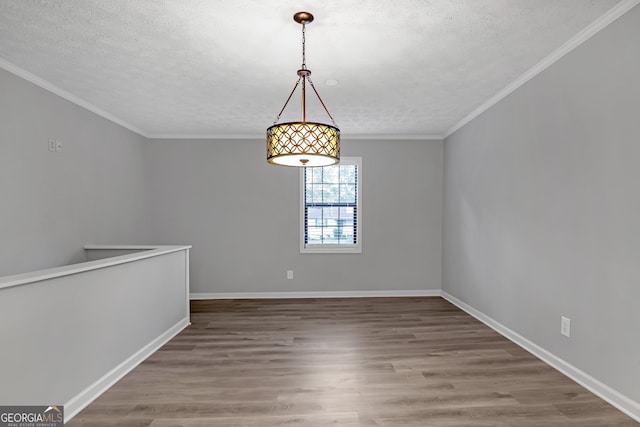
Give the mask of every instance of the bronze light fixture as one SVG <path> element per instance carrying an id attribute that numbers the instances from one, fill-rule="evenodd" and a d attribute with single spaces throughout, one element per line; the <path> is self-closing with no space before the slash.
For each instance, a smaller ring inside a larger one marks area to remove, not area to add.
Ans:
<path id="1" fill-rule="evenodd" d="M 339 162 L 340 156 L 340 132 L 326 106 L 322 100 L 310 78 L 311 72 L 306 66 L 305 49 L 305 33 L 306 25 L 314 20 L 313 14 L 306 12 L 299 12 L 294 15 L 294 21 L 302 25 L 302 66 L 297 72 L 298 80 L 273 124 L 266 132 L 267 154 L 267 161 L 272 164 L 278 165 L 300 167 L 312 167 L 333 165 Z M 306 121 L 306 87 L 307 81 L 314 92 L 331 121 L 333 125 Z M 287 105 L 300 83 L 302 83 L 302 121 L 277 124 Z"/>

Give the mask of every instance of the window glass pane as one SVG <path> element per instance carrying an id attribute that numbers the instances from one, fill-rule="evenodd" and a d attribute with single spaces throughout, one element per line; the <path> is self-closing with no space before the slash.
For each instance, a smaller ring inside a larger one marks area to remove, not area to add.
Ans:
<path id="1" fill-rule="evenodd" d="M 332 219 L 330 220 L 335 221 L 338 216 L 339 207 L 323 207 L 322 209 L 324 218 L 327 220 Z M 329 225 L 329 223 L 326 224 Z"/>
<path id="2" fill-rule="evenodd" d="M 354 252 L 360 252 L 358 216 L 359 196 L 358 182 L 359 176 L 359 160 L 354 159 L 338 165 L 322 167 L 306 168 L 302 174 L 303 204 L 303 247 L 307 248 L 309 244 L 314 250 L 323 246 L 331 251 L 331 245 L 345 247 L 354 246 Z"/>
<path id="3" fill-rule="evenodd" d="M 307 210 L 307 218 L 308 224 L 317 225 L 319 226 L 322 225 L 322 219 L 323 217 L 322 212 L 323 208 L 321 207 L 308 207 Z M 311 223 L 309 222 L 314 221 Z"/>
<path id="4" fill-rule="evenodd" d="M 323 167 L 323 182 L 328 183 L 337 183 L 339 179 L 340 166 L 334 166 L 336 165 L 332 166 Z"/>
<path id="5" fill-rule="evenodd" d="M 355 186 L 351 185 L 340 185 L 340 190 L 339 201 L 343 203 L 355 203 L 356 201 L 356 191 Z"/>
<path id="6" fill-rule="evenodd" d="M 324 184 L 323 193 L 323 203 L 338 203 L 340 200 L 340 192 L 338 184 Z"/>
<path id="7" fill-rule="evenodd" d="M 312 195 L 309 201 L 309 199 L 308 198 L 308 203 L 322 203 L 323 201 L 323 184 L 313 184 L 311 185 L 312 191 Z"/>
<path id="8" fill-rule="evenodd" d="M 320 227 L 308 227 L 307 238 L 307 242 L 310 244 L 318 244 L 322 243 L 322 228 Z"/>
<path id="9" fill-rule="evenodd" d="M 355 211 L 354 208 L 346 207 L 341 207 L 339 211 L 339 218 L 342 224 L 347 225 L 353 225 L 354 221 L 354 215 Z"/>
<path id="10" fill-rule="evenodd" d="M 347 165 L 343 166 L 340 166 L 340 182 L 343 183 L 348 183 L 352 184 L 355 183 L 355 173 L 356 169 L 355 165 Z"/>
<path id="11" fill-rule="evenodd" d="M 325 168 L 319 167 L 316 167 L 312 168 L 306 168 L 307 175 L 311 175 L 312 179 L 311 177 L 312 182 L 319 183 L 323 182 L 322 181 L 323 169 Z"/>
<path id="12" fill-rule="evenodd" d="M 305 184 L 305 203 L 311 203 L 313 202 L 313 198 L 314 192 L 313 186 L 308 180 Z"/>

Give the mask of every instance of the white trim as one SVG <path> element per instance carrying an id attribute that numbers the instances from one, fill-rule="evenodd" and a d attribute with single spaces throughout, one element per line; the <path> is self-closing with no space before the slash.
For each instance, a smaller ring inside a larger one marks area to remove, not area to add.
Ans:
<path id="1" fill-rule="evenodd" d="M 181 320 L 177 323 L 109 372 L 85 389 L 73 397 L 64 404 L 65 412 L 65 423 L 71 419 L 113 385 L 164 345 L 189 325 L 188 317 Z"/>
<path id="2" fill-rule="evenodd" d="M 111 249 L 120 250 L 131 250 L 140 249 L 140 252 L 129 254 L 98 260 L 74 264 L 53 268 L 24 273 L 8 276 L 0 277 L 0 289 L 23 285 L 84 272 L 136 261 L 144 259 L 189 249 L 192 246 L 146 246 L 122 245 L 118 246 L 114 245 L 85 245 L 84 249 L 89 250 L 94 249 L 107 250 Z"/>
<path id="3" fill-rule="evenodd" d="M 175 245 L 112 245 L 87 244 L 83 246 L 83 249 L 88 250 L 150 250 L 164 248 L 175 248 Z M 186 248 L 186 245 L 181 245 Z M 188 246 L 189 248 L 192 246 Z"/>
<path id="4" fill-rule="evenodd" d="M 431 289 L 427 290 L 408 290 L 386 291 L 332 291 L 298 292 L 245 292 L 229 293 L 225 292 L 221 293 L 190 293 L 190 300 L 227 299 L 299 299 L 322 298 L 355 298 L 378 297 L 438 297 L 442 295 L 440 289 Z"/>
<path id="5" fill-rule="evenodd" d="M 265 140 L 264 132 L 260 134 L 151 134 L 147 136 L 150 139 L 191 139 L 214 140 Z M 445 138 L 443 135 L 395 134 L 347 134 L 341 133 L 341 140 L 388 140 L 397 141 L 412 140 L 441 141 Z"/>
<path id="6" fill-rule="evenodd" d="M 465 117 L 452 127 L 444 134 L 444 138 L 448 137 L 503 99 L 573 50 L 637 5 L 640 4 L 640 0 L 623 0 L 603 15 L 589 25 L 565 43 L 504 88 Z"/>
<path id="7" fill-rule="evenodd" d="M 508 339 L 531 353 L 557 370 L 631 417 L 640 422 L 640 403 L 633 400 L 588 374 L 510 329 L 488 316 L 453 296 L 445 291 L 441 291 L 442 297 L 485 324 Z"/>
<path id="8" fill-rule="evenodd" d="M 371 134 L 341 134 L 341 140 L 380 140 L 403 141 L 414 140 L 437 141 L 441 141 L 444 139 L 444 135 L 431 134 L 427 134 L 423 135 L 419 134 L 377 134 L 379 135 Z"/>
<path id="9" fill-rule="evenodd" d="M 189 262 L 190 256 L 190 250 L 186 248 L 185 253 L 185 293 L 186 313 L 189 320 L 189 325 L 191 325 L 190 318 L 190 260 Z"/>
<path id="10" fill-rule="evenodd" d="M 41 78 L 19 67 L 3 58 L 0 58 L 0 67 L 9 72 L 27 81 L 85 109 L 148 139 L 148 137 L 145 132 L 133 125 L 92 104 Z"/>
<path id="11" fill-rule="evenodd" d="M 309 245 L 306 247 L 302 246 L 304 245 L 301 241 L 300 253 L 303 254 L 362 254 L 362 248 L 361 244 L 355 245 L 350 245 L 328 244 L 323 245 L 321 244 Z"/>
<path id="12" fill-rule="evenodd" d="M 167 139 L 178 139 L 215 140 L 265 140 L 265 133 L 259 134 L 150 134 L 147 138 L 160 140 Z M 265 132 L 267 127 L 265 126 Z"/>

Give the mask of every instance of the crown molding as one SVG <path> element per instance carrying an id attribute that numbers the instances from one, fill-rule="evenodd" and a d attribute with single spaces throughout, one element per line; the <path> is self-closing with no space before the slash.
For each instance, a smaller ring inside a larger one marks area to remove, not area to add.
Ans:
<path id="1" fill-rule="evenodd" d="M 148 138 L 147 134 L 135 126 L 90 103 L 64 90 L 50 82 L 43 79 L 29 72 L 0 57 L 0 68 L 1 68 L 33 84 L 54 94 L 87 110 L 146 138 Z"/>
<path id="2" fill-rule="evenodd" d="M 152 139 L 184 139 L 219 140 L 261 140 L 265 138 L 265 134 L 151 134 L 146 137 Z M 343 134 L 341 136 L 341 140 L 394 140 L 398 141 L 407 140 L 432 140 L 443 141 L 444 135 L 393 135 L 381 134 L 377 135 L 371 134 Z"/>
<path id="3" fill-rule="evenodd" d="M 382 134 L 341 134 L 341 139 L 346 140 L 436 140 L 440 141 L 444 139 L 444 135 L 424 134 Z"/>
<path id="4" fill-rule="evenodd" d="M 266 134 L 151 134 L 146 137 L 149 139 L 176 139 L 199 140 L 249 140 L 264 139 Z"/>
<path id="5" fill-rule="evenodd" d="M 452 127 L 443 135 L 445 139 L 480 115 L 543 71 L 593 36 L 640 3 L 640 0 L 623 0 L 606 13 L 585 28 L 518 78 L 466 116 L 460 121 Z"/>

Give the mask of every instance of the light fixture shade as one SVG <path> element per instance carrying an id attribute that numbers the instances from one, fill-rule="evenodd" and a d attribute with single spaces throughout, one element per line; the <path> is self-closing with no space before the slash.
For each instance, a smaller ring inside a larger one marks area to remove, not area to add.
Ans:
<path id="1" fill-rule="evenodd" d="M 298 167 L 313 167 L 333 165 L 338 163 L 340 158 L 340 131 L 337 127 L 325 124 L 312 122 L 290 122 L 273 125 L 266 130 L 267 154 L 267 161 L 273 164 Z"/>

